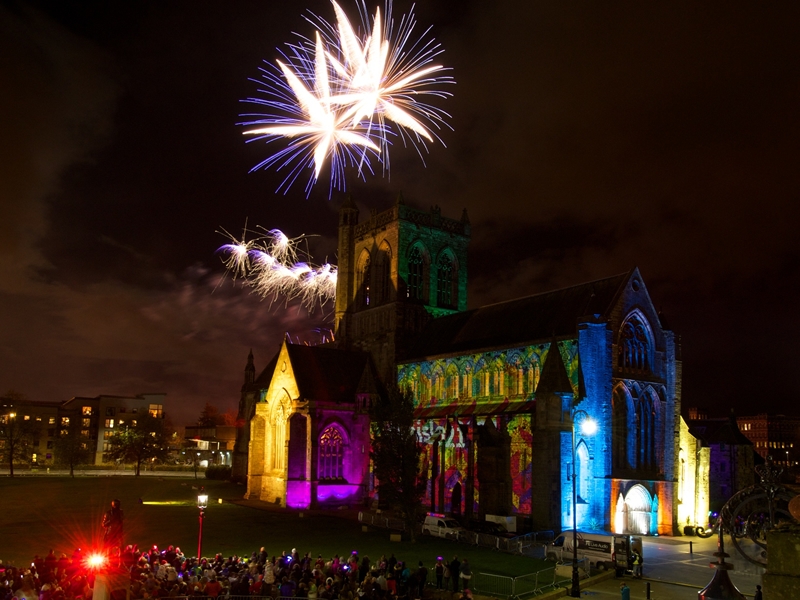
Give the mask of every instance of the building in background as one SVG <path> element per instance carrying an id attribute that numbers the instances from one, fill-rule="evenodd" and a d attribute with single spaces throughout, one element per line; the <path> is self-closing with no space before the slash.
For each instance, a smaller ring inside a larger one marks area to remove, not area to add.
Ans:
<path id="1" fill-rule="evenodd" d="M 184 452 L 193 452 L 202 465 L 232 465 L 232 456 L 235 444 L 237 427 L 217 425 L 212 426 L 198 425 L 187 425 L 184 429 Z"/>
<path id="2" fill-rule="evenodd" d="M 109 448 L 109 440 L 115 431 L 125 424 L 133 424 L 142 414 L 163 420 L 166 393 L 153 393 L 133 396 L 104 395 L 93 397 L 75 397 L 63 402 L 41 402 L 0 399 L 0 424 L 6 423 L 11 417 L 35 424 L 26 442 L 25 456 L 20 458 L 20 464 L 33 467 L 52 466 L 58 462 L 56 455 L 59 437 L 78 436 L 92 454 L 89 464 L 102 464 L 108 462 L 105 454 Z"/>
<path id="3" fill-rule="evenodd" d="M 126 424 L 132 425 L 142 415 L 148 415 L 156 419 L 164 419 L 165 393 L 146 393 L 133 396 L 102 395 L 93 397 L 74 397 L 61 405 L 59 415 L 59 435 L 67 435 L 73 418 L 77 420 L 79 435 L 87 440 L 88 447 L 94 453 L 94 461 L 90 464 L 102 464 L 108 462 L 106 454 L 110 448 L 110 439 L 116 430 Z"/>
<path id="4" fill-rule="evenodd" d="M 736 417 L 737 423 L 740 430 L 752 443 L 755 451 L 763 459 L 771 455 L 775 465 L 790 469 L 800 464 L 800 418 L 783 415 L 770 415 L 764 413 L 751 416 Z"/>

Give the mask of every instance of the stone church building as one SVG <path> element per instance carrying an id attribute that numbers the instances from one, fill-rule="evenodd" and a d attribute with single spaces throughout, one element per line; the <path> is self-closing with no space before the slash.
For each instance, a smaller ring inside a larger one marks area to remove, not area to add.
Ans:
<path id="1" fill-rule="evenodd" d="M 257 378 L 252 353 L 246 367 L 239 412 L 243 423 L 234 458 L 234 476 L 247 481 L 247 496 L 294 507 L 363 505 L 376 495 L 370 468 L 369 405 L 377 399 L 385 382 L 395 382 L 412 390 L 416 405 L 416 428 L 429 484 L 424 500 L 426 510 L 482 519 L 486 514 L 519 516 L 538 529 L 571 529 L 573 476 L 577 487 L 577 516 L 579 528 L 661 535 L 678 533 L 681 371 L 679 340 L 659 317 L 638 269 L 581 285 L 467 310 L 467 267 L 470 224 L 465 211 L 460 220 L 444 217 L 436 206 L 426 213 L 406 205 L 400 197 L 394 206 L 361 222 L 356 206 L 348 200 L 339 212 L 339 271 L 335 309 L 335 344 L 312 347 L 285 343 Z M 596 434 L 584 435 L 578 425 L 587 417 L 597 422 Z M 576 433 L 573 462 L 573 420 Z"/>

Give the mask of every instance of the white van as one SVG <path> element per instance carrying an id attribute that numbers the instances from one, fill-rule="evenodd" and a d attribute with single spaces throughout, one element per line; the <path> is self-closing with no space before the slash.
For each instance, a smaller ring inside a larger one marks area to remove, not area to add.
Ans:
<path id="1" fill-rule="evenodd" d="M 430 513 L 425 517 L 422 527 L 422 533 L 438 537 L 447 538 L 453 538 L 457 539 L 462 533 L 466 531 L 455 519 L 449 518 L 442 514 Z"/>
<path id="2" fill-rule="evenodd" d="M 577 532 L 577 556 L 579 560 L 587 559 L 592 567 L 602 570 L 613 569 L 620 573 L 630 569 L 632 565 L 632 551 L 636 550 L 642 555 L 642 538 L 623 534 L 601 534 Z M 573 554 L 573 533 L 571 529 L 563 532 L 552 542 L 546 546 L 546 559 L 563 562 L 572 560 Z"/>

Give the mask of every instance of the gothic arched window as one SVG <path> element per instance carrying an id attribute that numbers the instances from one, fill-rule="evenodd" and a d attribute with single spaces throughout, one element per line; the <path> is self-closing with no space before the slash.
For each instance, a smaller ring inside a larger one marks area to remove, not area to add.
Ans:
<path id="1" fill-rule="evenodd" d="M 275 469 L 284 469 L 286 433 L 286 414 L 282 405 L 279 403 L 274 412 L 274 425 L 272 435 L 272 467 Z"/>
<path id="2" fill-rule="evenodd" d="M 377 280 L 376 287 L 376 300 L 380 303 L 385 303 L 391 301 L 391 253 L 389 247 L 384 243 L 379 250 L 376 263 L 376 276 Z"/>
<path id="3" fill-rule="evenodd" d="M 415 245 L 410 251 L 408 259 L 408 270 L 407 293 L 408 298 L 418 300 L 424 300 L 425 261 L 419 246 Z"/>
<path id="4" fill-rule="evenodd" d="M 619 366 L 624 369 L 648 372 L 652 370 L 652 357 L 648 330 L 642 321 L 636 316 L 632 316 L 623 325 L 620 332 L 619 347 Z"/>
<path id="5" fill-rule="evenodd" d="M 343 467 L 344 449 L 344 439 L 339 429 L 334 426 L 330 426 L 325 429 L 320 437 L 319 444 L 319 458 L 318 471 L 320 479 L 341 479 L 344 475 Z"/>
<path id="6" fill-rule="evenodd" d="M 370 306 L 371 300 L 370 291 L 371 293 L 371 274 L 370 259 L 368 255 L 363 261 L 360 266 L 358 274 L 358 291 L 360 298 L 360 305 L 365 308 Z"/>
<path id="7" fill-rule="evenodd" d="M 452 258 L 449 254 L 445 253 L 440 256 L 437 266 L 437 306 L 444 307 L 450 307 L 455 306 L 454 295 L 454 266 Z"/>

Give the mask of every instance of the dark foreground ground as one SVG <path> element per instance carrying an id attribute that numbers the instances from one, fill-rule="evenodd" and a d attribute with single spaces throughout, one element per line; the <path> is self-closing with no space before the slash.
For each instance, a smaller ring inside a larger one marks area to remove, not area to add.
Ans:
<path id="1" fill-rule="evenodd" d="M 421 560 L 430 567 L 438 556 L 468 558 L 474 571 L 516 577 L 554 566 L 528 557 L 510 555 L 424 536 L 415 541 L 390 542 L 388 530 L 363 531 L 355 510 L 301 511 L 282 509 L 265 503 L 241 500 L 245 490 L 241 485 L 182 476 L 75 476 L 52 475 L 39 477 L 0 477 L 0 560 L 21 566 L 29 563 L 35 554 L 44 555 L 51 549 L 69 554 L 77 547 L 88 550 L 102 537 L 101 519 L 113 498 L 120 498 L 124 512 L 126 543 L 136 543 L 141 547 L 180 545 L 187 555 L 197 555 L 198 515 L 196 500 L 199 486 L 204 485 L 210 497 L 203 529 L 203 554 L 248 555 L 263 546 L 273 555 L 292 548 L 329 557 L 357 551 L 376 559 L 390 553 L 415 565 Z M 708 564 L 715 560 L 716 538 L 704 540 L 695 537 L 645 538 L 645 580 L 627 579 L 634 599 L 646 598 L 646 584 L 650 582 L 652 600 L 697 599 L 697 593 L 714 575 Z M 741 559 L 729 543 L 726 548 L 735 567 L 730 576 L 742 592 L 751 595 L 761 580 L 762 570 Z M 583 598 L 619 598 L 619 579 L 585 582 Z"/>
<path id="2" fill-rule="evenodd" d="M 363 531 L 354 510 L 304 511 L 289 510 L 258 502 L 242 502 L 245 487 L 225 482 L 170 476 L 79 476 L 74 478 L 51 475 L 46 477 L 0 477 L 0 560 L 20 566 L 29 563 L 35 554 L 44 555 L 51 549 L 70 555 L 75 548 L 90 549 L 102 538 L 101 518 L 113 498 L 120 498 L 125 517 L 125 543 L 137 543 L 141 549 L 157 544 L 161 549 L 171 544 L 181 547 L 186 555 L 195 556 L 197 552 L 198 530 L 197 488 L 203 484 L 210 497 L 204 521 L 202 553 L 206 556 L 215 554 L 248 556 L 263 545 L 271 555 L 296 548 L 302 553 L 310 552 L 328 557 L 347 554 L 355 550 L 374 559 L 391 554 L 414 565 L 420 560 L 430 566 L 438 556 L 468 558 L 474 569 L 511 576 L 533 572 L 551 565 L 523 556 L 514 556 L 424 536 L 415 541 L 390 542 L 388 530 Z"/>

